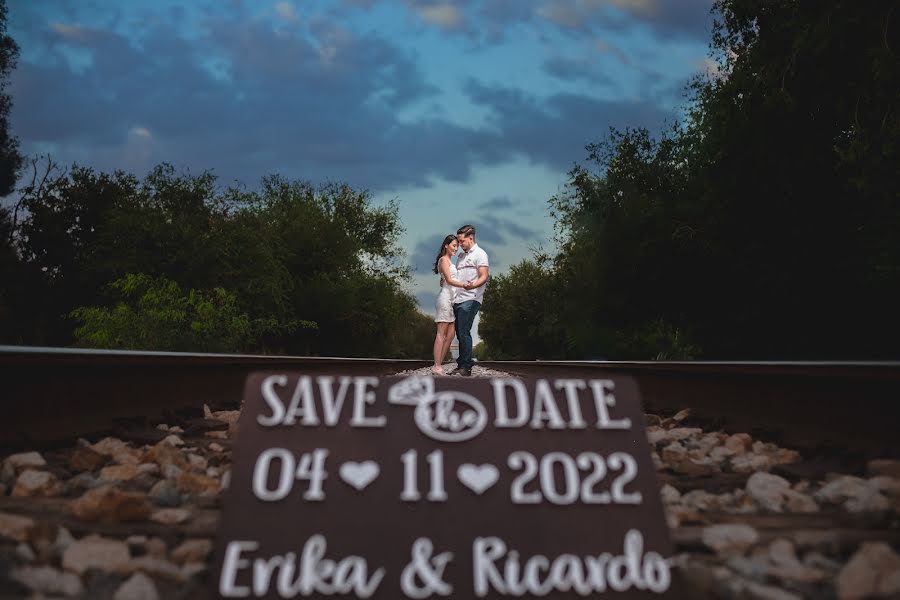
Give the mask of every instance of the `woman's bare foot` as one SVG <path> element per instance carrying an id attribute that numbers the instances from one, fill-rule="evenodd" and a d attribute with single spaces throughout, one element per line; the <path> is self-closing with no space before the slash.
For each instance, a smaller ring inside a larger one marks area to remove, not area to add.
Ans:
<path id="1" fill-rule="evenodd" d="M 442 367 L 438 367 L 434 366 L 431 369 L 432 374 L 441 376 L 445 375 L 445 373 Z"/>

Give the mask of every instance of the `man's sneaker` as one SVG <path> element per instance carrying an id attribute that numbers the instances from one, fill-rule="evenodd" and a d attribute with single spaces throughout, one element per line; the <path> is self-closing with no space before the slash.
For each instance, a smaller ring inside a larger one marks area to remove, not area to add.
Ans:
<path id="1" fill-rule="evenodd" d="M 472 376 L 472 373 L 471 369 L 460 369 L 460 375 L 465 376 L 463 377 L 468 377 Z"/>
<path id="2" fill-rule="evenodd" d="M 461 373 L 464 369 L 460 368 L 461 367 L 457 367 L 455 368 L 449 372 L 449 375 L 460 375 Z"/>

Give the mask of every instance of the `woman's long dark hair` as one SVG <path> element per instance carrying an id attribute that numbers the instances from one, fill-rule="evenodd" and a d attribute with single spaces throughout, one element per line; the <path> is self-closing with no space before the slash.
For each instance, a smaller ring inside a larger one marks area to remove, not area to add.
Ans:
<path id="1" fill-rule="evenodd" d="M 442 256 L 444 256 L 447 245 L 451 243 L 452 241 L 457 239 L 457 235 L 450 234 L 445 237 L 442 243 L 438 254 L 433 267 L 433 272 L 438 275 L 439 271 L 438 266 L 440 260 Z"/>

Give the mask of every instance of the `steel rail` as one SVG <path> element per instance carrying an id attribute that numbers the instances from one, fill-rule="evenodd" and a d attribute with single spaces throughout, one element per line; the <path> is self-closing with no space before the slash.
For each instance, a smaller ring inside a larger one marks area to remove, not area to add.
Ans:
<path id="1" fill-rule="evenodd" d="M 613 374 L 634 376 L 639 385 L 647 412 L 672 412 L 690 407 L 694 418 L 711 420 L 727 431 L 749 431 L 801 449 L 826 445 L 871 456 L 900 456 L 900 362 L 632 362 L 610 361 L 484 361 L 479 365 L 524 376 L 602 378 Z M 198 410 L 206 403 L 214 408 L 239 407 L 245 376 L 254 371 L 306 370 L 333 374 L 386 375 L 427 366 L 431 362 L 422 360 L 208 354 L 0 346 L 0 445 L 7 448 L 52 444 L 111 429 L 121 420 L 162 418 L 167 411 Z"/>
<path id="2" fill-rule="evenodd" d="M 646 412 L 667 414 L 690 407 L 693 417 L 709 421 L 728 432 L 746 432 L 799 449 L 834 448 L 872 457 L 900 457 L 900 362 L 712 362 L 492 361 L 479 364 L 523 376 L 540 376 L 553 371 L 554 376 L 602 377 L 604 373 L 630 375 L 638 381 Z"/>
<path id="3" fill-rule="evenodd" d="M 430 365 L 428 360 L 273 356 L 73 349 L 34 347 L 0 346 L 0 449 L 47 445 L 112 430 L 124 421 L 140 418 L 148 420 L 161 419 L 169 411 L 201 411 L 204 403 L 213 408 L 236 408 L 240 406 L 245 376 L 254 371 L 313 370 L 320 373 L 380 376 Z"/>

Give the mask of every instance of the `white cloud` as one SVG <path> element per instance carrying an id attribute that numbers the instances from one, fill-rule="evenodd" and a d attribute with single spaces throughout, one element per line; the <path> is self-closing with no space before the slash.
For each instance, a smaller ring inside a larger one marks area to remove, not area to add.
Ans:
<path id="1" fill-rule="evenodd" d="M 279 16 L 285 20 L 291 22 L 296 22 L 299 18 L 293 4 L 284 0 L 274 5 L 274 9 Z"/>
<path id="2" fill-rule="evenodd" d="M 146 127 L 140 126 L 136 126 L 131 129 L 131 133 L 137 137 L 141 138 L 145 138 L 147 139 L 152 138 L 152 134 Z"/>
<path id="3" fill-rule="evenodd" d="M 447 29 L 457 29 L 462 25 L 463 19 L 463 15 L 458 7 L 448 4 L 436 4 L 438 5 L 425 6 L 416 8 L 421 18 L 428 23 Z"/>

